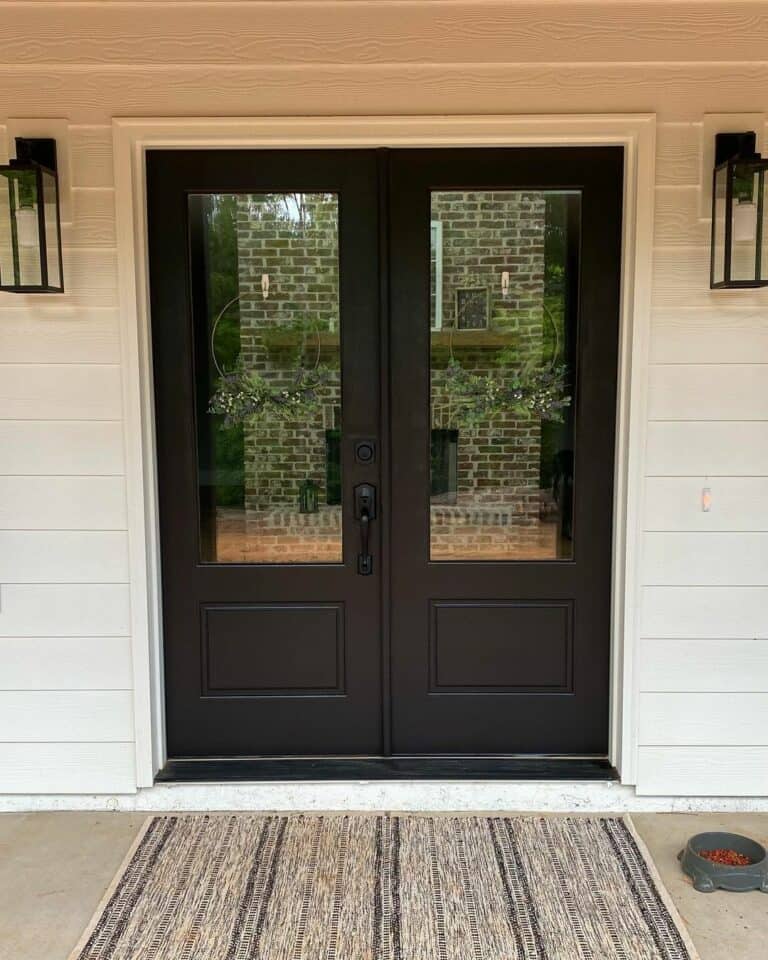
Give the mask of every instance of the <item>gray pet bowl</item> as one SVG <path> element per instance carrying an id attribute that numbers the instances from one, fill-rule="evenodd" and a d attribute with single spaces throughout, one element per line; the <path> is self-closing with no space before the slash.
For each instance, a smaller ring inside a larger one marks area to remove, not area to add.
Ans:
<path id="1" fill-rule="evenodd" d="M 678 855 L 683 870 L 692 880 L 696 891 L 708 893 L 720 889 L 737 892 L 756 890 L 768 893 L 768 859 L 765 848 L 755 841 L 740 835 L 721 832 L 708 832 L 695 835 L 688 842 L 685 848 Z M 749 858 L 753 862 L 744 866 L 734 866 L 718 864 L 700 856 L 699 851 L 725 848 L 733 850 Z"/>

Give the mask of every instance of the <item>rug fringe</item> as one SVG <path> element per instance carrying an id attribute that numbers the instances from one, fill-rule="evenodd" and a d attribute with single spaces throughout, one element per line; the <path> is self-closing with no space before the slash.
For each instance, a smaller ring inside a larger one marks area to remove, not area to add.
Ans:
<path id="1" fill-rule="evenodd" d="M 688 951 L 691 960 L 701 960 L 700 956 L 680 913 L 653 860 L 645 842 L 641 837 L 630 815 L 625 813 L 621 818 L 624 822 L 632 836 L 644 860 L 660 896 L 679 932 Z"/>

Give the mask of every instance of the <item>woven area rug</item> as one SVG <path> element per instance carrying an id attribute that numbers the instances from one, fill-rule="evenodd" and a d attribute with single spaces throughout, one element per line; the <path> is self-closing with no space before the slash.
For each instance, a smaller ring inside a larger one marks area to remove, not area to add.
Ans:
<path id="1" fill-rule="evenodd" d="M 73 957 L 83 960 L 433 960 L 693 960 L 696 955 L 629 823 L 619 818 L 345 815 L 237 815 L 156 816 L 149 820 Z"/>

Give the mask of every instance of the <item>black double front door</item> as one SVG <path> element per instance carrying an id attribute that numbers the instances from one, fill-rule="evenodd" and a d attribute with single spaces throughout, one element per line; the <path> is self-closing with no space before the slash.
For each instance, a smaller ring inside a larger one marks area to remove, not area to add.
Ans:
<path id="1" fill-rule="evenodd" d="M 608 739 L 610 596 L 623 157 L 620 148 L 152 151 L 146 155 L 168 747 L 169 757 L 314 757 L 606 755 Z"/>

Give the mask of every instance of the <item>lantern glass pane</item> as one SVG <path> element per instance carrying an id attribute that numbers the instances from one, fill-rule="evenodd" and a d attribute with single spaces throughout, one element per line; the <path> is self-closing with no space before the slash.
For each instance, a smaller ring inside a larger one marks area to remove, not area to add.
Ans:
<path id="1" fill-rule="evenodd" d="M 712 278 L 714 283 L 722 283 L 725 279 L 725 212 L 726 206 L 727 166 L 715 171 L 713 213 L 714 220 L 713 233 L 713 273 Z"/>
<path id="2" fill-rule="evenodd" d="M 2 281 L 4 285 L 27 286 L 33 287 L 41 285 L 41 268 L 37 177 L 35 169 L 28 170 L 13 170 L 5 172 L 7 190 L 4 202 L 8 204 L 8 227 L 10 234 L 10 271 L 3 270 Z"/>
<path id="3" fill-rule="evenodd" d="M 9 184 L 4 174 L 0 179 L 0 284 L 7 285 L 14 284 L 14 261 L 13 256 Z"/>
<path id="4" fill-rule="evenodd" d="M 58 217 L 57 213 L 58 203 L 56 178 L 50 173 L 42 171 L 45 234 L 48 272 L 48 285 L 52 287 L 61 287 L 61 280 Z"/>
<path id="5" fill-rule="evenodd" d="M 732 168 L 732 188 L 733 192 L 732 213 L 732 230 L 731 281 L 752 281 L 756 280 L 757 261 L 759 177 L 758 169 L 753 164 L 737 163 Z"/>

